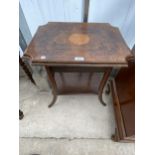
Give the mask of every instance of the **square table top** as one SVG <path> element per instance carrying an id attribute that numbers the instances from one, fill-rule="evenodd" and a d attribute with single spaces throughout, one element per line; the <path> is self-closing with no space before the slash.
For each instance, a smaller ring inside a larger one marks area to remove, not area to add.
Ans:
<path id="1" fill-rule="evenodd" d="M 51 22 L 47 24 L 39 27 L 35 35 L 29 45 L 24 55 L 25 58 L 29 58 L 33 64 L 52 65 L 69 64 L 67 65 L 89 64 L 93 65 L 97 64 L 105 66 L 127 66 L 127 62 L 126 58 L 131 55 L 130 50 L 126 44 L 118 28 L 114 27 L 109 24 L 105 23 L 75 23 Z"/>

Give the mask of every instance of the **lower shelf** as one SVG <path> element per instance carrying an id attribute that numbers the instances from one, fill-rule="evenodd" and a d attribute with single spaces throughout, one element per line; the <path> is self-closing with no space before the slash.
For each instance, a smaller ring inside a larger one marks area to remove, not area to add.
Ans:
<path id="1" fill-rule="evenodd" d="M 96 94 L 98 93 L 98 89 L 101 79 L 103 75 L 103 73 L 99 73 L 95 72 L 91 73 L 88 72 L 84 73 L 77 72 L 73 73 L 67 72 L 69 73 L 57 73 L 56 71 L 55 75 L 55 79 L 57 84 L 58 94 L 70 94 L 87 93 L 92 93 Z"/>

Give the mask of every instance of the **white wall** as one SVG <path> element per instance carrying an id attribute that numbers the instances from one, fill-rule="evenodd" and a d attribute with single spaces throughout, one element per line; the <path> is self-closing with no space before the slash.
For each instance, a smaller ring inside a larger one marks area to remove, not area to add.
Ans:
<path id="1" fill-rule="evenodd" d="M 130 48 L 134 45 L 135 39 L 134 41 L 135 32 L 134 28 L 135 22 L 135 4 L 134 0 L 90 0 L 89 14 L 89 18 L 88 21 L 91 22 L 98 22 L 102 23 L 107 22 L 111 24 L 112 25 L 119 27 L 120 30 L 125 40 Z"/>
<path id="2" fill-rule="evenodd" d="M 84 1 L 82 0 L 20 0 L 20 3 L 22 8 L 28 25 L 31 33 L 32 35 L 33 36 L 37 29 L 39 25 L 41 25 L 45 24 L 50 21 L 78 22 L 82 22 L 83 20 L 83 11 L 84 5 L 83 7 Z M 109 23 L 112 25 L 119 27 L 120 30 L 125 40 L 130 48 L 134 45 L 135 39 L 134 41 L 135 32 L 134 28 L 135 20 L 134 15 L 135 17 L 135 13 L 134 8 L 135 10 L 134 0 L 90 0 L 90 1 L 89 13 L 88 22 L 99 22 L 103 23 L 104 22 Z"/>
<path id="3" fill-rule="evenodd" d="M 83 18 L 83 0 L 20 0 L 20 3 L 24 13 L 26 19 L 30 29 L 30 31 L 32 35 L 33 36 L 37 29 L 39 25 L 41 25 L 45 24 L 50 21 L 55 21 L 74 22 L 82 22 Z"/>

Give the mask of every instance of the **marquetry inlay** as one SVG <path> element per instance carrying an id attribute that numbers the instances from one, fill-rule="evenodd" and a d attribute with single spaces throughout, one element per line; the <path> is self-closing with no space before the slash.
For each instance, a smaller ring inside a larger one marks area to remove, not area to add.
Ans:
<path id="1" fill-rule="evenodd" d="M 83 45 L 88 43 L 90 39 L 88 35 L 84 34 L 81 34 L 75 33 L 69 36 L 69 41 L 74 44 L 77 45 Z"/>

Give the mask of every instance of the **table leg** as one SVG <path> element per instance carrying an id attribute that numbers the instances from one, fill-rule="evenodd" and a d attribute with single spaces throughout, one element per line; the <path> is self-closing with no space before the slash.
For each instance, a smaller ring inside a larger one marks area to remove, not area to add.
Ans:
<path id="1" fill-rule="evenodd" d="M 20 120 L 23 119 L 24 116 L 23 111 L 22 112 L 19 108 L 19 118 Z"/>
<path id="2" fill-rule="evenodd" d="M 28 77 L 35 86 L 36 84 L 34 80 L 30 71 L 27 66 L 22 60 L 19 56 L 19 62 L 22 68 Z"/>
<path id="3" fill-rule="evenodd" d="M 108 95 L 110 94 L 110 85 L 108 81 L 107 86 L 107 88 L 105 92 L 107 96 Z"/>
<path id="4" fill-rule="evenodd" d="M 103 90 L 110 75 L 112 69 L 110 68 L 108 68 L 105 72 L 101 80 L 98 91 L 98 97 L 101 103 L 105 106 L 106 106 L 106 104 L 103 100 L 102 96 Z"/>
<path id="5" fill-rule="evenodd" d="M 49 82 L 51 86 L 52 90 L 53 98 L 52 102 L 48 105 L 49 108 L 54 104 L 57 98 L 57 87 L 56 82 L 54 76 L 54 72 L 50 69 L 51 68 L 47 66 L 45 67 L 49 80 Z"/>

